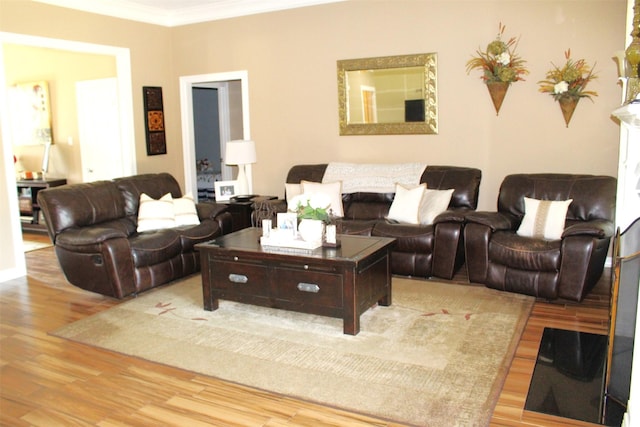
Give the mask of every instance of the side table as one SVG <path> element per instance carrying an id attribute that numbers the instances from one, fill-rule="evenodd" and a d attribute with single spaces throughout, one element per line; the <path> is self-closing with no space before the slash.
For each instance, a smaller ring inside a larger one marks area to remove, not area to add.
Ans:
<path id="1" fill-rule="evenodd" d="M 20 204 L 20 212 L 22 219 L 22 226 L 23 230 L 38 231 L 46 231 L 45 226 L 39 222 L 40 208 L 37 201 L 37 195 L 39 191 L 43 189 L 65 185 L 68 182 L 63 178 L 47 178 L 38 180 L 18 180 L 16 182 Z"/>
<path id="2" fill-rule="evenodd" d="M 273 200 L 278 198 L 275 196 L 257 196 L 248 201 L 239 201 L 217 202 L 219 203 L 227 205 L 228 209 L 232 216 L 232 231 L 236 231 L 247 228 L 252 227 L 252 216 L 254 207 L 254 203 L 259 203 L 266 200 Z"/>

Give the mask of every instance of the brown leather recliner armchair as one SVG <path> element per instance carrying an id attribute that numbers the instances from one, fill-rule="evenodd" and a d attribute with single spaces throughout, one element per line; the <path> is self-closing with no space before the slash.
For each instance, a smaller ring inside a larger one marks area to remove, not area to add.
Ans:
<path id="1" fill-rule="evenodd" d="M 484 284 L 490 288 L 521 293 L 548 299 L 560 298 L 581 301 L 601 277 L 611 238 L 614 232 L 614 218 L 616 191 L 616 178 L 607 176 L 558 174 L 517 174 L 507 176 L 502 183 L 499 194 L 497 212 L 471 212 L 466 217 L 467 223 L 464 230 L 466 262 L 470 281 Z M 560 239 L 554 240 L 521 236 L 516 233 L 525 214 L 524 197 L 541 200 L 564 200 L 573 199 L 567 210 L 564 230 Z"/>
<path id="2" fill-rule="evenodd" d="M 231 231 L 231 216 L 225 206 L 211 203 L 198 203 L 196 207 L 200 225 L 184 225 L 172 228 L 137 232 L 139 203 L 141 192 L 157 200 L 169 192 L 173 198 L 180 198 L 182 194 L 178 182 L 169 173 L 139 175 L 112 180 L 73 184 L 43 190 L 38 193 L 38 201 L 45 218 L 48 232 L 55 246 L 55 252 L 63 272 L 70 283 L 83 289 L 109 296 L 121 298 L 138 293 L 199 271 L 200 267 L 200 257 L 194 246 L 198 243 L 209 240 Z"/>

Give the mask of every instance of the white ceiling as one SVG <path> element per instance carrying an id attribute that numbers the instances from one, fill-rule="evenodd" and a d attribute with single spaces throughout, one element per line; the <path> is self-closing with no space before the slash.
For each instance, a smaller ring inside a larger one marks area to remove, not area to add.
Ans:
<path id="1" fill-rule="evenodd" d="M 175 26 L 275 11 L 335 2 L 345 1 L 347 0 L 34 0 L 43 3 L 126 19 L 166 26 Z"/>

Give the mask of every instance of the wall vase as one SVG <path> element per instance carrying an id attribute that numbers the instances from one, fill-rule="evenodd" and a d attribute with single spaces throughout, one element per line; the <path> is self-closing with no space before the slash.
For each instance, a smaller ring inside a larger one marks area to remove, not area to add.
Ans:
<path id="1" fill-rule="evenodd" d="M 323 239 L 325 227 L 325 223 L 323 221 L 312 219 L 302 219 L 298 226 L 298 231 L 300 236 L 304 241 L 308 242 L 312 242 L 321 243 Z"/>
<path id="2" fill-rule="evenodd" d="M 487 82 L 486 84 L 496 111 L 496 116 L 498 114 L 507 91 L 510 84 L 510 82 Z"/>
<path id="3" fill-rule="evenodd" d="M 571 118 L 579 100 L 579 98 L 562 97 L 558 99 L 567 129 Z"/>

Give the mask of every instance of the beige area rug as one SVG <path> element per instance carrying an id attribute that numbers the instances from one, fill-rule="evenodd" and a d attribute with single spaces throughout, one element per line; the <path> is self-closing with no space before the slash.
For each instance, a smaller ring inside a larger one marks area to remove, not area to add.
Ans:
<path id="1" fill-rule="evenodd" d="M 203 310 L 200 276 L 195 275 L 54 331 L 53 335 L 253 387 L 403 423 L 424 426 L 487 426 L 534 300 L 530 297 L 473 286 L 398 278 L 393 279 L 393 304 L 388 307 L 375 306 L 361 316 L 361 333 L 356 336 L 343 335 L 342 320 L 222 301 L 218 310 L 209 313 Z"/>

